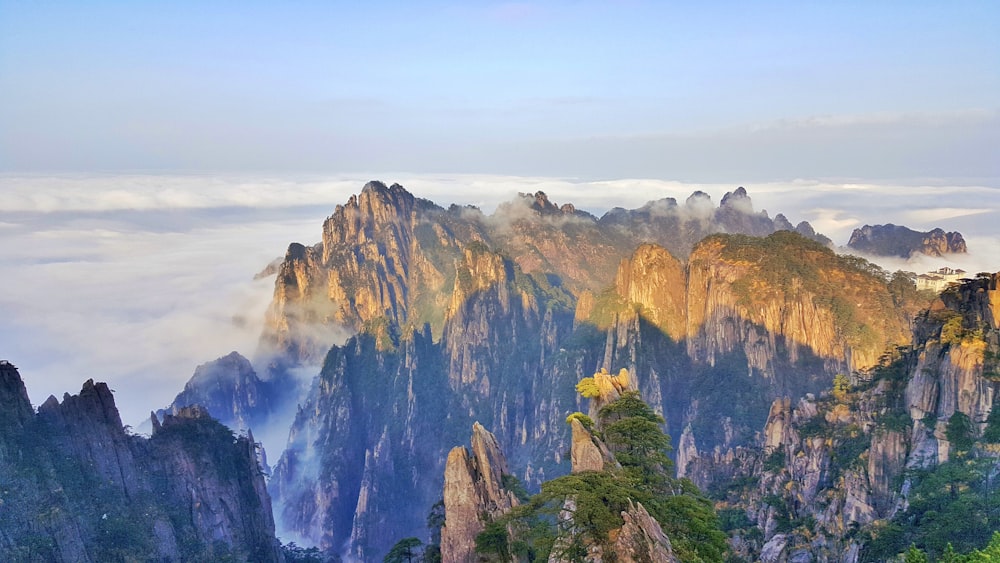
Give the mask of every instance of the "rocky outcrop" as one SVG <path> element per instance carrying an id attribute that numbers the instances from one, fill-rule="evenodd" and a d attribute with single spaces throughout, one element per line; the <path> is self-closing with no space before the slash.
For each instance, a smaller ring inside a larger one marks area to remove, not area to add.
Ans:
<path id="1" fill-rule="evenodd" d="M 960 232 L 946 232 L 939 228 L 926 232 L 915 231 L 904 226 L 887 224 L 883 225 L 866 225 L 853 231 L 847 246 L 861 252 L 876 255 L 909 258 L 915 254 L 922 254 L 933 256 L 967 252 L 966 242 Z"/>
<path id="2" fill-rule="evenodd" d="M 628 510 L 621 513 L 624 523 L 618 532 L 617 537 L 610 550 L 615 555 L 605 559 L 626 563 L 643 563 L 647 562 L 672 563 L 679 561 L 674 554 L 668 537 L 664 534 L 660 525 L 655 519 L 651 517 L 641 503 L 634 503 L 630 501 Z"/>
<path id="3" fill-rule="evenodd" d="M 33 414 L 25 394 L 19 405 L 3 399 L 0 417 L 0 479 L 6 484 L 3 493 L 4 526 L 0 532 L 0 558 L 5 560 L 88 561 L 123 560 L 177 561 L 234 558 L 239 560 L 282 561 L 269 503 L 252 436 L 235 438 L 232 433 L 199 409 L 183 409 L 154 423 L 154 435 L 148 439 L 128 434 L 122 425 L 111 391 L 105 384 L 87 381 L 78 395 L 65 395 L 61 403 L 52 396 Z M 15 369 L 10 365 L 0 366 L 3 388 L 24 389 Z"/>
<path id="4" fill-rule="evenodd" d="M 476 422 L 473 426 L 471 454 L 465 447 L 455 447 L 449 454 L 444 476 L 444 501 L 445 521 L 441 533 L 441 560 L 462 563 L 474 563 L 482 560 L 476 549 L 476 537 L 490 525 L 519 504 L 518 499 L 504 485 L 508 470 L 507 462 L 495 437 Z M 585 540 L 587 553 L 585 560 L 591 562 L 609 561 L 630 562 L 677 562 L 670 542 L 660 525 L 639 502 L 628 499 L 626 509 L 621 512 L 622 524 L 601 541 Z M 573 473 L 606 471 L 614 475 L 621 467 L 605 445 L 581 424 L 579 417 L 570 417 L 573 437 Z M 569 535 L 556 536 L 548 561 L 552 563 L 576 561 L 579 554 L 571 555 Z M 574 497 L 567 497 L 558 518 L 564 523 L 559 527 L 564 533 L 575 528 L 573 521 L 576 504 Z M 524 530 L 515 524 L 506 523 L 508 534 Z"/>
<path id="5" fill-rule="evenodd" d="M 675 563 L 679 561 L 673 550 L 669 539 L 663 531 L 659 523 L 650 515 L 642 504 L 629 500 L 627 510 L 620 512 L 624 525 L 612 531 L 613 540 L 605 544 L 591 543 L 587 546 L 587 554 L 582 560 L 588 563 L 600 563 L 604 561 L 611 561 L 623 563 Z M 560 554 L 560 546 L 565 548 L 557 537 L 556 546 L 547 563 L 568 563 L 581 560 L 576 557 L 571 558 Z M 567 501 L 567 516 L 574 508 L 572 501 Z"/>
<path id="6" fill-rule="evenodd" d="M 475 537 L 484 530 L 486 525 L 518 504 L 516 496 L 504 487 L 503 476 L 510 473 L 506 460 L 494 436 L 476 422 L 473 426 L 471 453 L 463 447 L 456 447 L 449 453 L 444 475 L 444 496 L 445 522 L 441 532 L 441 560 L 458 563 L 474 563 L 479 560 L 475 551 Z"/>
<path id="7" fill-rule="evenodd" d="M 914 436 L 920 436 L 925 456 L 910 461 L 910 466 L 922 466 L 947 461 L 949 449 L 942 427 L 957 412 L 966 415 L 982 431 L 997 395 L 996 374 L 998 370 L 996 350 L 1000 350 L 1000 323 L 995 315 L 1000 299 L 997 289 L 999 274 L 993 274 L 988 277 L 980 277 L 944 292 L 925 314 L 918 330 L 921 340 L 914 350 L 915 364 L 905 389 L 905 405 L 911 418 L 916 421 Z M 930 453 L 936 453 L 936 460 L 931 459 Z"/>
<path id="8" fill-rule="evenodd" d="M 594 419 L 598 418 L 600 412 L 603 407 L 620 398 L 625 392 L 638 390 L 636 381 L 626 368 L 621 368 L 615 376 L 611 374 L 603 367 L 593 375 L 593 383 L 595 391 L 590 398 L 589 407 L 589 416 Z"/>
<path id="9" fill-rule="evenodd" d="M 598 439 L 588 430 L 583 425 L 578 418 L 571 418 L 570 422 L 571 430 L 571 473 L 577 473 L 587 471 L 598 471 L 609 470 L 620 466 L 604 443 Z"/>

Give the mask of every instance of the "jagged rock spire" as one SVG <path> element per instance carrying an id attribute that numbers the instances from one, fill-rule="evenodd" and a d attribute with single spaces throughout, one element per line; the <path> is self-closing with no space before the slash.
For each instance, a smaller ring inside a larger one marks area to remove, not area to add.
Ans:
<path id="1" fill-rule="evenodd" d="M 506 460 L 494 435 L 477 422 L 473 426 L 471 442 L 472 454 L 465 447 L 457 447 L 451 450 L 446 464 L 444 490 L 445 524 L 441 532 L 441 546 L 442 560 L 457 563 L 475 563 L 478 559 L 475 553 L 475 537 L 485 529 L 486 524 L 518 504 L 517 497 L 503 486 L 503 475 L 508 473 Z"/>

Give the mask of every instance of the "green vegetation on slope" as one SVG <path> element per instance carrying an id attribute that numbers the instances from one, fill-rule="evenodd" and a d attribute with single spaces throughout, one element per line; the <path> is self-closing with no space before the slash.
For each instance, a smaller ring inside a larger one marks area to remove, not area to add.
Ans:
<path id="1" fill-rule="evenodd" d="M 595 432 L 614 454 L 621 466 L 620 470 L 596 472 L 588 471 L 564 476 L 542 483 L 540 493 L 491 524 L 477 538 L 477 552 L 504 561 L 519 559 L 544 562 L 555 549 L 562 558 L 573 561 L 582 560 L 591 544 L 609 548 L 612 532 L 623 525 L 622 512 L 629 510 L 630 503 L 640 502 L 659 523 L 682 561 L 722 562 L 726 548 L 725 534 L 721 531 L 711 503 L 689 480 L 672 478 L 672 464 L 667 455 L 670 449 L 670 438 L 660 429 L 664 421 L 632 390 L 602 408 L 595 425 Z M 572 521 L 567 521 L 559 516 L 571 505 Z"/>

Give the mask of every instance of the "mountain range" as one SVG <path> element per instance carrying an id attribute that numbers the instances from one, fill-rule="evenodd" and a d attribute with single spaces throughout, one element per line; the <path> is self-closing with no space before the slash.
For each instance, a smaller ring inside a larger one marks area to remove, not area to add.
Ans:
<path id="1" fill-rule="evenodd" d="M 734 558 L 770 561 L 860 561 L 900 553 L 912 539 L 939 550 L 934 535 L 906 522 L 922 485 L 957 459 L 994 459 L 990 438 L 1000 320 L 997 276 L 977 277 L 938 296 L 917 290 L 909 276 L 887 272 L 861 258 L 835 252 L 830 241 L 806 224 L 756 211 L 743 187 L 726 194 L 717 207 L 700 191 L 681 203 L 668 197 L 631 210 L 616 208 L 599 217 L 536 194 L 522 194 L 488 215 L 474 207 L 442 207 L 396 186 L 372 181 L 325 220 L 317 245 L 290 244 L 284 258 L 260 274 L 276 276 L 274 292 L 254 362 L 234 353 L 202 366 L 160 419 L 196 403 L 233 428 L 269 429 L 296 405 L 286 445 L 273 467 L 267 484 L 278 534 L 348 560 L 379 561 L 399 538 L 427 537 L 427 516 L 443 497 L 450 449 L 466 442 L 470 429 L 503 455 L 504 470 L 531 490 L 572 470 L 577 439 L 567 417 L 592 402 L 576 393 L 577 382 L 596 373 L 628 371 L 632 387 L 654 409 L 673 444 L 676 471 L 712 496 Z M 318 365 L 308 390 L 299 390 L 291 371 Z M 981 534 L 962 545 L 965 550 L 983 546 Z M 902 530 L 893 540 L 880 532 L 894 526 Z M 480 512 L 499 518 L 502 511 L 485 505 Z M 631 521 L 648 523 L 636 507 Z"/>

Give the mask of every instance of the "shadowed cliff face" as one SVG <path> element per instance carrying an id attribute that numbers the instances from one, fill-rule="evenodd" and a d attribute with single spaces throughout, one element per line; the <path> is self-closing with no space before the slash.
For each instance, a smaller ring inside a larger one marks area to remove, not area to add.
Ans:
<path id="1" fill-rule="evenodd" d="M 823 245 L 784 231 L 767 239 L 718 234 L 676 256 L 654 242 L 685 240 L 724 228 L 768 235 L 780 222 L 753 212 L 745 192 L 738 190 L 717 210 L 703 194 L 680 206 L 651 204 L 643 211 L 615 210 L 599 220 L 540 195 L 524 196 L 488 217 L 471 208 L 442 208 L 409 195 L 401 187 L 372 183 L 325 222 L 322 244 L 310 248 L 293 246 L 279 272 L 265 338 L 293 359 L 326 356 L 324 367 L 292 425 L 289 444 L 270 483 L 280 526 L 289 533 L 362 560 L 379 560 L 397 538 L 425 535 L 424 520 L 440 488 L 444 459 L 474 419 L 493 429 L 514 473 L 530 486 L 569 471 L 567 414 L 587 410 L 572 390 L 576 381 L 601 369 L 629 368 L 636 386 L 664 418 L 675 443 L 690 425 L 689 441 L 702 449 L 747 444 L 766 420 L 772 399 L 826 388 L 835 373 L 873 364 L 886 344 L 903 344 L 905 320 L 893 310 L 886 284 L 860 261 L 841 260 Z M 329 351 L 296 335 L 314 335 L 325 326 L 359 332 Z"/>
<path id="2" fill-rule="evenodd" d="M 359 335 L 330 351 L 321 373 L 293 423 L 288 448 L 275 468 L 270 484 L 280 522 L 287 531 L 360 560 L 379 560 L 395 538 L 424 535 L 424 522 L 429 508 L 438 498 L 446 453 L 475 416 L 504 431 L 504 444 L 518 451 L 521 468 L 529 466 L 528 433 L 545 429 L 547 422 L 537 424 L 537 396 L 546 399 L 552 392 L 543 369 L 558 342 L 565 339 L 572 326 L 572 312 L 546 297 L 510 262 L 484 248 L 468 248 L 455 291 L 462 296 L 448 312 L 442 339 L 435 341 L 430 330 L 399 333 L 399 329 Z"/>
<path id="3" fill-rule="evenodd" d="M 131 435 L 123 429 L 110 389 L 103 383 L 86 382 L 79 395 L 66 395 L 61 403 L 51 396 L 34 415 L 15 368 L 0 365 L 2 414 L 0 433 L 0 478 L 3 482 L 4 524 L 0 533 L 0 558 L 11 561 L 32 560 L 63 561 L 150 560 L 179 561 L 203 558 L 227 558 L 281 561 L 270 510 L 270 501 L 257 462 L 252 438 L 238 438 L 199 409 L 182 410 L 154 423 L 154 437 L 147 439 Z"/>
<path id="4" fill-rule="evenodd" d="M 294 389 L 283 389 L 273 383 L 261 380 L 248 360 L 235 351 L 228 355 L 198 366 L 182 392 L 177 395 L 169 408 L 157 413 L 161 417 L 168 412 L 174 413 L 182 407 L 196 405 L 203 407 L 225 425 L 233 429 L 244 430 L 254 427 L 259 428 L 266 419 L 268 414 L 278 407 L 278 403 L 284 398 L 282 391 L 294 391 Z M 284 385 L 289 385 L 293 382 L 280 382 Z"/>

